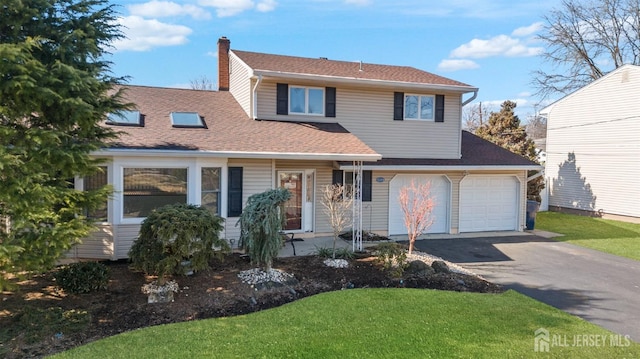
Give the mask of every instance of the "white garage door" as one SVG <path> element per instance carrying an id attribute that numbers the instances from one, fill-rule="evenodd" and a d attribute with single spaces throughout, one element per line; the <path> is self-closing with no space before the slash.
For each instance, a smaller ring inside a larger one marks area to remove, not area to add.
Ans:
<path id="1" fill-rule="evenodd" d="M 516 230 L 519 216 L 519 182 L 516 177 L 510 176 L 467 176 L 460 182 L 460 219 L 459 232 L 497 231 L 504 230 Z"/>
<path id="2" fill-rule="evenodd" d="M 400 190 L 403 186 L 410 184 L 412 179 L 419 183 L 431 182 L 431 190 L 435 205 L 433 213 L 434 221 L 427 233 L 449 233 L 449 224 L 450 182 L 445 176 L 431 175 L 417 175 L 399 174 L 392 179 L 389 184 L 389 235 L 407 235 L 407 230 L 404 223 L 403 217 L 398 198 Z"/>

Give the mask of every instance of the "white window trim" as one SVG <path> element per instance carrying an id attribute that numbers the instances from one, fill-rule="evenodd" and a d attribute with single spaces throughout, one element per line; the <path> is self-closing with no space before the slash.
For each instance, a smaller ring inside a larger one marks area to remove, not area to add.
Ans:
<path id="1" fill-rule="evenodd" d="M 413 94 L 405 93 L 403 101 L 403 114 L 404 120 L 412 121 L 435 122 L 435 95 Z M 406 98 L 410 96 L 414 96 L 418 97 L 418 118 L 410 118 L 406 117 L 407 112 L 406 105 Z M 427 119 L 421 118 L 421 105 L 422 97 L 428 97 L 432 98 L 433 107 L 432 114 L 431 118 Z"/>
<path id="2" fill-rule="evenodd" d="M 201 205 L 201 181 L 200 176 L 202 167 L 217 167 L 221 168 L 221 178 L 220 187 L 221 191 L 220 206 L 221 206 L 220 215 L 223 219 L 227 217 L 227 180 L 228 174 L 227 159 L 178 159 L 174 158 L 164 159 L 137 158 L 126 158 L 114 159 L 112 164 L 108 169 L 110 172 L 108 177 L 114 189 L 114 193 L 112 198 L 109 202 L 109 220 L 114 224 L 139 224 L 145 219 L 144 217 L 132 218 L 124 218 L 123 214 L 124 194 L 123 196 L 124 178 L 124 168 L 187 168 L 187 203 L 197 205 Z"/>
<path id="3" fill-rule="evenodd" d="M 289 85 L 288 104 L 289 108 L 288 110 L 289 114 L 303 115 L 312 116 L 325 116 L 325 109 L 326 93 L 325 88 L 321 87 L 315 87 L 301 86 Z M 321 90 L 322 94 L 322 113 L 308 113 L 309 103 L 309 89 Z M 298 89 L 304 89 L 305 97 L 304 112 L 296 112 L 292 110 L 291 105 L 291 92 L 293 88 Z"/>

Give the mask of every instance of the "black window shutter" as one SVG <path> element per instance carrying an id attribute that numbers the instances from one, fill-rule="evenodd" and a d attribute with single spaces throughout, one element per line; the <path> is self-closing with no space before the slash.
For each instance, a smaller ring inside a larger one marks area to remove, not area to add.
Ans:
<path id="1" fill-rule="evenodd" d="M 342 185 L 344 181 L 343 180 L 343 171 L 341 170 L 333 170 L 332 179 L 332 184 L 334 185 L 338 185 L 336 184 Z"/>
<path id="2" fill-rule="evenodd" d="M 277 83 L 277 115 L 288 115 L 288 84 Z"/>
<path id="3" fill-rule="evenodd" d="M 362 171 L 363 178 L 362 179 L 362 201 L 367 202 L 373 201 L 372 200 L 372 171 L 370 170 L 366 170 Z"/>
<path id="4" fill-rule="evenodd" d="M 402 92 L 394 92 L 394 120 L 403 120 L 404 114 L 404 93 Z"/>
<path id="5" fill-rule="evenodd" d="M 336 117 L 336 88 L 334 87 L 326 87 L 325 90 L 325 117 Z"/>
<path id="6" fill-rule="evenodd" d="M 241 215 L 242 211 L 242 201 L 243 179 L 243 167 L 228 167 L 228 210 L 227 217 L 237 217 Z"/>
<path id="7" fill-rule="evenodd" d="M 444 99 L 444 95 L 436 95 L 435 100 L 436 98 L 435 105 L 435 122 L 444 122 L 444 106 L 445 108 Z"/>

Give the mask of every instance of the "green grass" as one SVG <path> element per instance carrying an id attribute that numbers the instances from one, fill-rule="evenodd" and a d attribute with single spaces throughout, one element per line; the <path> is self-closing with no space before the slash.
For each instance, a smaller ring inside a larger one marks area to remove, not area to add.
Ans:
<path id="1" fill-rule="evenodd" d="M 609 339 L 618 337 L 601 328 L 513 291 L 500 294 L 482 294 L 413 289 L 355 289 L 346 291 L 330 292 L 303 299 L 280 307 L 243 316 L 203 320 L 151 327 L 126 333 L 95 342 L 60 354 L 55 358 L 122 358 L 197 358 L 204 357 L 227 358 L 408 358 L 479 357 L 492 358 L 515 357 L 558 357 L 603 358 L 640 357 L 640 345 L 622 339 L 623 346 L 612 346 Z M 549 353 L 534 353 L 534 331 L 541 327 L 549 330 L 552 338 L 563 338 L 559 343 L 569 345 L 565 347 L 551 345 Z M 604 346 L 572 347 L 574 337 L 605 335 Z"/>
<path id="2" fill-rule="evenodd" d="M 539 212 L 536 218 L 536 228 L 561 234 L 565 236 L 553 238 L 554 240 L 566 242 L 590 248 L 604 252 L 637 260 L 640 260 L 640 224 L 629 223 L 625 222 L 580 216 L 554 212 Z"/>

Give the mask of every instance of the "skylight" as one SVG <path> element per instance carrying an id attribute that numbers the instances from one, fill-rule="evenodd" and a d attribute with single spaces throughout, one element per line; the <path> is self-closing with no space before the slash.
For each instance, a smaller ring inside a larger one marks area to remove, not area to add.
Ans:
<path id="1" fill-rule="evenodd" d="M 205 127 L 204 123 L 202 119 L 198 113 L 194 112 L 171 112 L 171 117 L 172 125 L 175 127 Z"/>
<path id="2" fill-rule="evenodd" d="M 122 125 L 137 125 L 137 126 L 141 125 L 141 115 L 139 111 L 122 111 L 118 113 L 108 113 L 108 119 L 107 123 L 111 124 Z"/>

